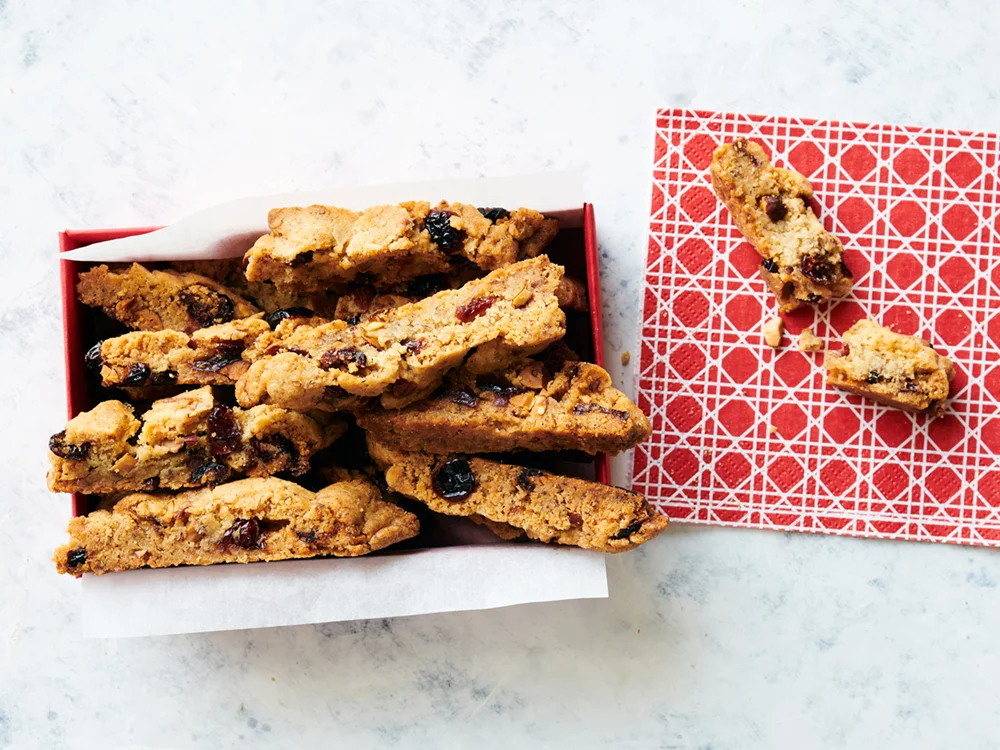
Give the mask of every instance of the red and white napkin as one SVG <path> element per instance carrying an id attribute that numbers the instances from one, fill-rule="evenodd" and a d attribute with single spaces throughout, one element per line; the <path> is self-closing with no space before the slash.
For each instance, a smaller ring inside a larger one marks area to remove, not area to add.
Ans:
<path id="1" fill-rule="evenodd" d="M 996 134 L 681 110 L 658 111 L 638 388 L 639 404 L 653 420 L 653 437 L 634 452 L 634 488 L 678 521 L 981 545 L 1000 546 L 1000 139 Z M 785 346 L 773 351 L 762 342 L 762 321 L 777 314 L 775 301 L 756 274 L 760 260 L 711 191 L 708 169 L 714 147 L 739 135 L 762 143 L 776 165 L 793 168 L 812 180 L 824 225 L 842 238 L 856 284 L 850 298 L 815 310 L 807 308 L 785 316 Z M 937 419 L 903 413 L 824 386 L 823 354 L 800 353 L 794 338 L 806 326 L 834 346 L 848 326 L 866 315 L 903 333 L 924 337 L 955 363 L 956 373 L 947 415 Z"/>

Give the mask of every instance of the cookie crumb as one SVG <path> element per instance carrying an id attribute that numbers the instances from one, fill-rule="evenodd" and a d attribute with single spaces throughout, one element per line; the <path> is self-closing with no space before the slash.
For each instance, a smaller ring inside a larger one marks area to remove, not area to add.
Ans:
<path id="1" fill-rule="evenodd" d="M 798 349 L 803 352 L 814 352 L 822 350 L 824 346 L 823 340 L 813 333 L 812 329 L 807 327 L 802 332 L 798 338 Z"/>
<path id="2" fill-rule="evenodd" d="M 778 430 L 777 426 L 772 425 L 768 425 L 768 433 L 773 436 L 777 434 Z"/>
<path id="3" fill-rule="evenodd" d="M 765 322 L 763 328 L 763 335 L 765 343 L 772 348 L 776 348 L 780 346 L 783 332 L 783 323 L 782 319 L 778 317 L 774 317 Z"/>
<path id="4" fill-rule="evenodd" d="M 630 351 L 626 351 L 621 354 L 621 362 L 622 366 L 626 366 L 629 364 L 631 357 Z"/>

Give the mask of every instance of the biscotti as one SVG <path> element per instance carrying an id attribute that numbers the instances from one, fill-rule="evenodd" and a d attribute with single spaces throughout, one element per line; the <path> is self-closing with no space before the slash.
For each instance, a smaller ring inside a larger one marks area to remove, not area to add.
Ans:
<path id="1" fill-rule="evenodd" d="M 843 350 L 826 352 L 827 384 L 852 393 L 869 398 L 884 404 L 912 412 L 924 412 L 938 417 L 945 409 L 954 372 L 952 363 L 933 349 L 927 341 L 894 332 L 868 319 L 862 319 L 843 334 Z"/>
<path id="2" fill-rule="evenodd" d="M 154 402 L 149 410 L 137 416 L 131 406 L 120 401 L 105 401 L 71 419 L 64 430 L 50 438 L 48 486 L 54 492 L 112 493 L 126 491 L 187 488 L 221 483 L 234 476 L 266 476 L 286 471 L 299 475 L 308 469 L 310 455 L 332 443 L 347 427 L 342 421 L 322 415 L 327 424 L 321 424 L 309 416 L 266 405 L 244 410 L 219 403 L 208 386 Z"/>
<path id="3" fill-rule="evenodd" d="M 138 263 L 134 263 L 124 272 L 111 271 L 107 265 L 101 265 L 79 274 L 77 293 L 81 302 L 90 306 L 99 307 L 107 314 L 132 329 L 149 331 L 174 330 L 190 333 L 198 329 L 247 317 L 259 312 L 258 308 L 242 297 L 209 278 L 197 274 L 158 270 L 149 270 Z"/>
<path id="4" fill-rule="evenodd" d="M 370 454 L 385 472 L 385 480 L 390 489 L 426 504 L 432 511 L 455 516 L 478 516 L 494 524 L 521 529 L 531 539 L 575 546 L 605 552 L 617 552 L 629 550 L 655 537 L 667 527 L 668 517 L 656 514 L 642 496 L 624 489 L 472 456 L 442 456 L 419 452 L 405 452 L 368 437 Z"/>
<path id="5" fill-rule="evenodd" d="M 58 572 L 78 576 L 136 569 L 307 558 L 328 555 L 347 557 L 363 555 L 415 536 L 420 529 L 416 516 L 383 499 L 375 485 L 360 479 L 332 484 L 315 494 L 293 483 L 276 478 L 246 479 L 215 487 L 174 493 L 138 493 L 124 496 L 108 510 L 99 510 L 71 520 L 69 528 L 70 541 L 56 550 L 54 558 Z"/>
<path id="6" fill-rule="evenodd" d="M 360 212 L 328 206 L 277 208 L 268 213 L 269 234 L 262 236 L 245 255 L 244 266 L 248 281 L 267 281 L 304 290 L 323 289 L 332 283 L 352 281 L 362 276 L 381 286 L 395 285 L 419 276 L 448 271 L 451 255 L 460 255 L 487 271 L 539 254 L 558 232 L 558 222 L 530 209 L 480 209 L 464 204 L 443 202 L 432 208 L 428 202 L 415 201 L 393 205 L 379 205 Z"/>
<path id="7" fill-rule="evenodd" d="M 823 227 L 808 202 L 813 193 L 810 183 L 799 173 L 773 167 L 762 147 L 744 138 L 738 138 L 732 143 L 720 146 L 714 153 L 710 169 L 713 189 L 726 206 L 740 230 L 761 256 L 760 275 L 776 297 L 781 312 L 789 312 L 804 304 L 815 304 L 845 295 L 852 289 L 853 275 L 844 261 L 842 241 Z"/>
<path id="8" fill-rule="evenodd" d="M 609 374 L 597 365 L 575 361 L 549 362 L 528 358 L 499 373 L 477 377 L 460 368 L 436 395 L 397 411 L 377 408 L 357 412 L 358 424 L 378 440 L 402 447 L 417 446 L 430 453 L 475 453 L 519 451 L 578 450 L 593 454 L 600 452 L 617 453 L 629 449 L 649 436 L 651 429 L 648 419 L 629 398 L 612 386 Z"/>

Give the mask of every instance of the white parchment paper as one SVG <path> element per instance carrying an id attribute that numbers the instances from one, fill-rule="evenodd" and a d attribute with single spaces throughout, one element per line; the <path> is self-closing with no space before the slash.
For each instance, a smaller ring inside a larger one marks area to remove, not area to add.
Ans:
<path id="1" fill-rule="evenodd" d="M 83 627 L 87 637 L 130 637 L 255 628 L 493 608 L 523 603 L 608 596 L 605 563 L 602 553 L 529 544 L 492 544 L 441 548 L 357 558 L 307 560 L 143 570 L 83 578 Z"/>
<path id="2" fill-rule="evenodd" d="M 490 543 L 445 547 L 348 559 L 307 560 L 133 571 L 83 579 L 83 629 L 88 637 L 132 637 L 267 627 L 500 607 L 522 603 L 608 596 L 604 556 L 598 553 L 539 545 Z M 564 226 L 578 225 L 582 217 L 582 179 L 578 173 L 557 172 L 504 178 L 400 184 L 246 198 L 193 214 L 163 229 L 144 235 L 100 243 L 59 255 L 62 259 L 115 262 L 221 258 L 242 255 L 256 238 L 267 231 L 266 216 L 270 208 L 318 203 L 356 209 L 407 200 L 459 201 L 480 206 L 529 207 L 560 217 Z"/>
<path id="3" fill-rule="evenodd" d="M 559 217 L 565 227 L 579 222 L 583 199 L 581 174 L 573 172 L 549 172 L 536 174 L 499 178 L 411 183 L 280 194 L 240 199 L 195 213 L 155 232 L 94 244 L 61 254 L 60 259 L 80 261 L 117 262 L 164 260 L 192 260 L 242 256 L 258 237 L 268 232 L 267 215 L 271 208 L 320 204 L 360 210 L 373 205 L 411 200 L 425 200 L 435 203 L 440 200 L 456 201 L 481 206 L 528 207 Z"/>

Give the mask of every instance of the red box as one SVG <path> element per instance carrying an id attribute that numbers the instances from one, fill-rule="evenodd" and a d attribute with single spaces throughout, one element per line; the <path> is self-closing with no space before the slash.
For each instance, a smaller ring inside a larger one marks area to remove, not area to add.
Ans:
<path id="1" fill-rule="evenodd" d="M 579 278 L 586 277 L 590 304 L 590 315 L 568 314 L 566 341 L 583 359 L 604 366 L 600 279 L 594 211 L 592 204 L 584 204 L 581 210 L 582 220 L 562 229 L 546 251 L 553 260 L 565 266 L 569 274 Z M 100 392 L 89 386 L 83 355 L 99 338 L 88 324 L 106 316 L 83 305 L 76 298 L 77 273 L 96 263 L 61 260 L 60 267 L 63 313 L 68 417 L 72 419 L 76 415 L 93 407 L 100 400 Z M 98 230 L 64 230 L 59 235 L 61 253 L 96 243 L 155 231 L 160 227 L 144 227 Z M 593 463 L 593 478 L 605 484 L 610 483 L 610 468 L 607 454 L 598 454 Z M 87 496 L 73 493 L 73 517 L 85 514 L 89 509 Z"/>

